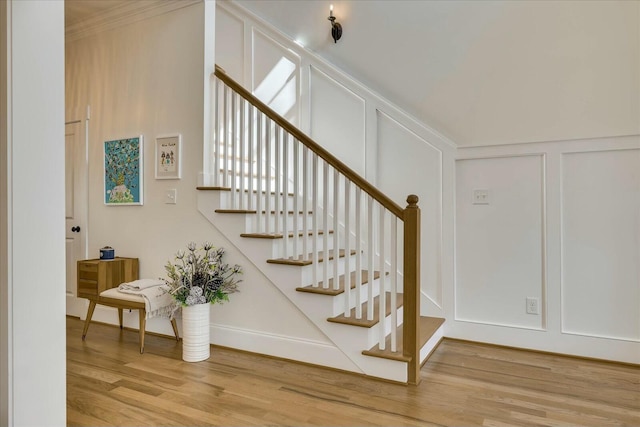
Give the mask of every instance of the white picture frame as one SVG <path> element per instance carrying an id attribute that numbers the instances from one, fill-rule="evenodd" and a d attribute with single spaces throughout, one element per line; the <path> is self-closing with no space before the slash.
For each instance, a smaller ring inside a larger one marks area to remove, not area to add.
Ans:
<path id="1" fill-rule="evenodd" d="M 156 136 L 154 163 L 155 163 L 155 179 L 161 180 L 168 179 L 181 179 L 181 134 L 171 134 L 171 135 Z"/>

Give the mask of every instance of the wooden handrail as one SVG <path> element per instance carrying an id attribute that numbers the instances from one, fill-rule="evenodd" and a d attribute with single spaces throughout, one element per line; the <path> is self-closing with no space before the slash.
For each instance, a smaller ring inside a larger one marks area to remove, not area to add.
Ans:
<path id="1" fill-rule="evenodd" d="M 228 76 L 222 68 L 216 65 L 214 75 L 241 96 L 303 144 L 354 183 L 397 217 L 404 221 L 404 210 L 397 204 L 387 196 L 317 143 L 281 116 L 243 87 Z"/>

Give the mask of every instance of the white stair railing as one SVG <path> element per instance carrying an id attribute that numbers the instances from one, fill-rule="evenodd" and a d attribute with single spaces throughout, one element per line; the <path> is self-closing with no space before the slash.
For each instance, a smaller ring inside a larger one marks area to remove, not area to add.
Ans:
<path id="1" fill-rule="evenodd" d="M 216 67 L 214 111 L 213 186 L 229 190 L 227 211 L 246 212 L 255 216 L 250 232 L 282 238 L 274 262 L 310 265 L 310 282 L 301 285 L 336 293 L 343 291 L 343 302 L 340 317 L 371 322 L 378 318 L 378 350 L 398 350 L 397 328 L 404 322 L 403 354 L 413 359 L 410 363 L 409 382 L 414 382 L 419 363 L 415 348 L 419 310 L 419 276 L 418 271 L 419 237 L 411 234 L 419 232 L 419 213 L 416 196 L 410 196 L 410 207 L 403 209 L 231 79 L 220 69 Z M 399 298 L 403 298 L 404 316 L 399 316 Z M 404 222 L 410 208 L 412 223 L 408 225 Z M 404 242 L 399 244 L 398 233 L 404 236 Z M 412 250 L 408 242 L 418 242 Z M 412 317 L 407 319 L 407 303 Z M 398 283 L 399 276 L 405 279 L 402 285 Z M 408 285 L 410 295 L 405 295 Z M 400 258 L 404 265 L 397 265 Z"/>

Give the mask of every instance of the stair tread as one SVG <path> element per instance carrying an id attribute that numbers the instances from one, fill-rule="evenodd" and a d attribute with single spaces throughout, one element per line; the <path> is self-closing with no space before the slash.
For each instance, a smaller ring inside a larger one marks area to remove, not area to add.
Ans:
<path id="1" fill-rule="evenodd" d="M 245 170 L 243 175 L 242 173 L 243 178 L 244 177 L 248 177 L 265 179 L 274 180 L 276 176 L 268 175 L 267 175 L 263 173 L 262 176 L 258 176 L 258 175 L 249 171 Z M 234 172 L 232 169 L 227 169 L 226 172 L 227 174 L 232 176 Z M 241 172 L 238 167 L 235 172 L 236 176 L 241 176 Z M 222 168 L 218 171 L 221 173 L 225 173 L 225 169 Z"/>
<path id="2" fill-rule="evenodd" d="M 328 288 L 324 288 L 322 280 L 317 286 L 310 285 L 296 288 L 297 291 L 302 292 L 315 293 L 317 294 L 335 296 L 344 293 L 345 285 L 345 275 L 339 275 L 339 289 L 333 289 L 334 280 L 330 277 Z M 356 271 L 350 273 L 350 289 L 355 289 L 356 285 Z M 361 285 L 368 284 L 368 270 L 362 270 Z M 380 271 L 374 271 L 374 279 L 378 279 L 380 276 Z"/>
<path id="3" fill-rule="evenodd" d="M 285 194 L 282 192 L 269 191 L 268 194 L 274 196 L 276 195 L 281 196 Z M 236 189 L 236 192 L 245 191 L 243 192 L 248 193 L 249 191 L 248 189 L 240 190 L 241 189 Z M 288 193 L 286 193 L 286 195 L 291 197 L 295 196 L 295 194 L 290 192 Z M 252 193 L 256 194 L 259 191 L 255 190 L 252 190 Z M 268 192 L 264 191 L 260 191 L 260 193 L 264 195 L 265 194 Z"/>
<path id="4" fill-rule="evenodd" d="M 197 186 L 196 189 L 203 191 L 231 191 L 231 187 L 213 186 Z M 282 192 L 277 193 L 274 191 L 270 191 L 268 194 L 273 195 L 283 195 Z M 256 194 L 259 191 L 255 190 L 252 190 L 252 193 Z M 267 191 L 260 191 L 261 194 L 267 194 L 267 193 Z M 294 196 L 294 193 L 287 193 L 288 196 Z M 250 191 L 246 188 L 243 192 L 247 193 Z M 240 192 L 240 189 L 236 189 L 236 192 Z"/>
<path id="5" fill-rule="evenodd" d="M 270 259 L 267 260 L 267 263 L 281 264 L 303 266 L 312 264 L 313 260 L 312 261 L 313 256 L 310 253 L 305 260 L 302 256 L 300 256 L 294 259 L 293 257 L 286 258 Z M 318 262 L 324 262 L 324 251 L 320 251 L 318 254 Z M 334 259 L 334 249 L 328 251 L 328 259 L 330 260 Z M 340 248 L 338 257 L 345 257 L 345 251 Z M 356 250 L 351 250 L 350 252 L 351 256 L 356 254 Z"/>
<path id="6" fill-rule="evenodd" d="M 249 238 L 274 239 L 279 239 L 283 238 L 283 233 L 243 233 L 239 235 L 242 237 Z M 287 236 L 291 238 L 294 237 L 294 232 L 289 232 Z M 299 237 L 303 237 L 305 233 L 301 231 L 297 233 Z M 324 230 L 318 230 L 318 235 L 324 234 Z M 314 232 L 310 231 L 308 233 L 309 236 L 313 236 Z M 333 233 L 333 230 L 329 230 L 328 233 L 331 234 Z"/>
<path id="7" fill-rule="evenodd" d="M 366 317 L 368 306 L 368 302 L 365 302 L 362 306 L 363 319 L 356 319 L 356 314 L 355 307 L 351 309 L 350 317 L 346 317 L 342 314 L 338 316 L 327 319 L 329 322 L 340 323 L 355 326 L 370 328 L 379 322 L 379 296 L 374 297 L 373 319 L 369 320 Z M 391 293 L 385 291 L 386 310 L 384 315 L 389 315 L 391 312 Z M 398 293 L 396 300 L 396 308 L 400 308 L 403 303 L 403 294 Z"/>
<path id="8" fill-rule="evenodd" d="M 256 210 L 236 209 L 216 209 L 215 212 L 218 213 L 242 214 L 256 214 L 257 212 Z"/>
<path id="9" fill-rule="evenodd" d="M 231 188 L 227 187 L 213 186 L 197 186 L 196 188 L 197 190 L 206 191 L 231 191 Z"/>
<path id="10" fill-rule="evenodd" d="M 376 345 L 370 349 L 362 352 L 365 355 L 408 362 L 412 359 L 411 358 L 402 354 L 403 348 L 403 329 L 401 324 L 397 329 L 396 335 L 397 337 L 397 352 L 391 352 L 391 335 L 389 334 L 386 339 L 385 350 L 380 350 L 378 345 Z M 421 349 L 436 332 L 445 321 L 443 318 L 421 316 L 419 325 L 420 341 L 420 347 Z"/>
<path id="11" fill-rule="evenodd" d="M 258 210 L 242 209 L 216 209 L 215 212 L 218 213 L 244 214 L 256 214 Z M 290 210 L 286 212 L 289 216 L 294 214 L 294 210 Z M 275 215 L 276 211 L 272 210 L 273 211 L 269 211 L 270 214 Z M 298 214 L 304 215 L 304 211 L 298 211 Z M 284 211 L 278 211 L 279 214 L 284 214 Z M 261 214 L 266 214 L 266 211 L 262 211 Z M 312 214 L 312 211 L 309 211 L 308 214 Z"/>
<path id="12" fill-rule="evenodd" d="M 215 212 L 218 213 L 248 213 L 253 214 L 257 213 L 257 210 L 245 209 L 216 209 Z M 294 211 L 289 209 L 286 213 L 289 215 L 293 215 Z M 275 215 L 276 211 L 272 210 L 268 213 Z M 303 215 L 305 214 L 304 211 L 298 211 L 298 214 Z M 268 212 L 263 210 L 260 214 L 265 214 Z M 279 214 L 284 214 L 285 211 L 278 211 Z M 312 211 L 308 211 L 308 214 L 312 214 Z"/>

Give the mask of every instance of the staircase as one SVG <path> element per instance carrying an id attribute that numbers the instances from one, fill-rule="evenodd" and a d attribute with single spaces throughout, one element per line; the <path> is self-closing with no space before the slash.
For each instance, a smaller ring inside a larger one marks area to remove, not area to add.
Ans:
<path id="1" fill-rule="evenodd" d="M 412 384 L 420 383 L 419 368 L 442 338 L 443 319 L 420 316 L 420 213 L 417 196 L 408 195 L 406 208 L 402 208 L 230 78 L 217 66 L 215 71 L 213 172 L 211 185 L 199 187 L 198 204 L 200 212 L 254 263 L 276 287 L 318 327 L 353 364 L 355 371 L 371 376 Z"/>

